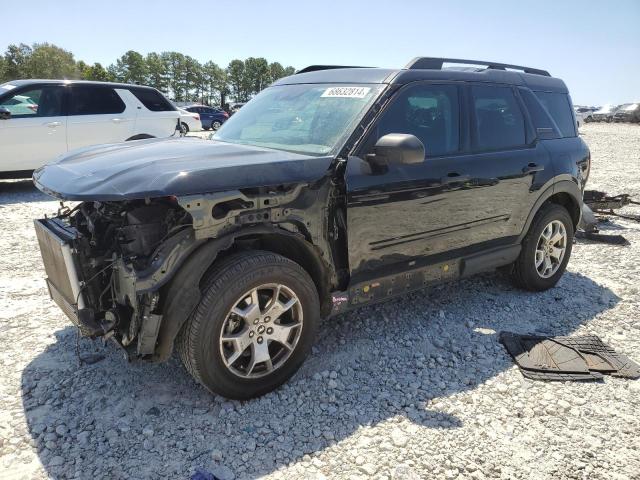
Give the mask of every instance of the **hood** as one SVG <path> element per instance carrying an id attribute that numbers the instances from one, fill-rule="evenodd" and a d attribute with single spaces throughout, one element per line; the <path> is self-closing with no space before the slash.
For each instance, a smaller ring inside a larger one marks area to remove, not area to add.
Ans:
<path id="1" fill-rule="evenodd" d="M 332 161 L 332 157 L 317 157 L 264 148 L 190 138 L 171 138 L 133 141 L 120 144 L 96 146 L 74 151 L 35 171 L 33 177 L 35 185 L 44 193 L 66 200 L 81 200 L 110 201 L 139 199 L 147 197 L 178 196 L 271 185 L 314 181 L 325 175 Z"/>

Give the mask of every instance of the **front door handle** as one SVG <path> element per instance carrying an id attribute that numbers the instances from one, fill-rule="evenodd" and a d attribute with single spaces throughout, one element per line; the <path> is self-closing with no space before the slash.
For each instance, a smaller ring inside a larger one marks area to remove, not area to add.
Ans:
<path id="1" fill-rule="evenodd" d="M 112 118 L 112 122 L 115 123 L 120 123 L 124 120 L 121 118 Z"/>
<path id="2" fill-rule="evenodd" d="M 54 121 L 52 122 L 48 122 L 44 124 L 46 126 L 50 128 L 54 128 L 62 125 L 62 123 L 58 121 Z"/>
<path id="3" fill-rule="evenodd" d="M 542 171 L 544 170 L 544 166 L 535 164 L 536 163 L 530 163 L 521 170 L 525 174 L 529 174 Z"/>
<path id="4" fill-rule="evenodd" d="M 461 175 L 456 172 L 450 172 L 446 176 L 441 178 L 439 182 L 443 185 L 446 185 L 454 183 L 458 183 L 465 182 L 470 180 L 470 175 Z"/>

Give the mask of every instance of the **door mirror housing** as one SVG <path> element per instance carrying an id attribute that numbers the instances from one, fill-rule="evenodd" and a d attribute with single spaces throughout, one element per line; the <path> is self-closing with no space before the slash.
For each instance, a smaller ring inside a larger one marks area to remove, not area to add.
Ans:
<path id="1" fill-rule="evenodd" d="M 0 107 L 0 120 L 7 120 L 11 118 L 11 113 L 8 109 L 4 107 Z"/>
<path id="2" fill-rule="evenodd" d="M 416 136 L 409 134 L 392 133 L 383 136 L 377 141 L 374 147 L 374 153 L 367 155 L 367 161 L 375 168 L 379 168 L 387 165 L 396 164 L 400 164 L 409 165 L 422 163 L 425 158 L 425 148 L 422 142 Z"/>

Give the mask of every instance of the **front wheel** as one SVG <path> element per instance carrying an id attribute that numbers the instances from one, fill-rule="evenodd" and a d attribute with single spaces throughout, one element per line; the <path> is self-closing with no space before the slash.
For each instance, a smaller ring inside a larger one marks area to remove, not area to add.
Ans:
<path id="1" fill-rule="evenodd" d="M 522 243 L 522 249 L 513 269 L 513 278 L 516 285 L 524 289 L 532 291 L 543 291 L 555 286 L 563 274 L 571 254 L 574 234 L 573 222 L 568 212 L 563 206 L 555 204 L 546 204 L 536 215 L 527 234 Z"/>
<path id="2" fill-rule="evenodd" d="M 232 255 L 224 259 L 207 274 L 202 291 L 202 300 L 181 331 L 177 347 L 184 365 L 194 378 L 212 392 L 234 399 L 246 399 L 262 395 L 278 387 L 296 372 L 310 352 L 319 320 L 319 301 L 315 284 L 303 268 L 282 256 L 262 251 L 249 251 Z"/>

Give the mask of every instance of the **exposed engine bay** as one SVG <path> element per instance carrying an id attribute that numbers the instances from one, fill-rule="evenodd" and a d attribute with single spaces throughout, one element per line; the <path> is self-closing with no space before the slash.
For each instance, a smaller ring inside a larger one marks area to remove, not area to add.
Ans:
<path id="1" fill-rule="evenodd" d="M 80 203 L 71 209 L 62 205 L 55 217 L 36 220 L 35 224 L 46 271 L 50 295 L 85 336 L 111 338 L 132 354 L 158 361 L 166 360 L 171 353 L 173 340 L 185 317 L 199 298 L 198 282 L 218 253 L 230 248 L 265 248 L 275 251 L 294 248 L 285 238 L 308 239 L 308 249 L 318 248 L 314 252 L 327 265 L 338 260 L 328 258 L 335 242 L 345 241 L 344 226 L 327 221 L 326 200 L 318 203 L 317 196 L 327 197 L 334 190 L 326 179 L 312 189 L 300 184 L 285 187 L 239 190 L 199 195 L 120 201 L 89 201 Z M 335 272 L 327 266 L 328 283 L 337 283 Z M 170 332 L 163 336 L 162 326 Z"/>
<path id="2" fill-rule="evenodd" d="M 40 221 L 70 244 L 71 263 L 69 267 L 74 269 L 80 286 L 74 298 L 66 298 L 71 305 L 77 305 L 77 320 L 83 334 L 91 337 L 116 335 L 118 341 L 127 346 L 136 338 L 144 317 L 159 325 L 160 317 L 157 312 L 159 297 L 157 292 L 138 294 L 134 279 L 144 277 L 147 270 L 151 267 L 158 247 L 171 237 L 192 229 L 191 215 L 179 206 L 175 197 L 157 199 L 120 202 L 82 202 L 72 209 L 62 207 L 56 218 Z M 56 260 L 48 257 L 44 248 L 43 256 L 49 277 L 48 283 L 59 283 L 52 288 L 58 288 L 65 283 L 59 272 L 52 274 L 50 266 Z M 66 297 L 73 289 L 57 292 Z"/>

